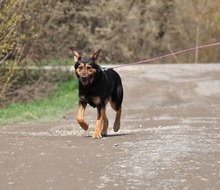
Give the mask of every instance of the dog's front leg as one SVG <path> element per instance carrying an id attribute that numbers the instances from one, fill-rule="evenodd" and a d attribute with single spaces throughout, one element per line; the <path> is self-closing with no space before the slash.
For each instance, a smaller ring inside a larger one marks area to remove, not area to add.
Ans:
<path id="1" fill-rule="evenodd" d="M 102 135 L 101 135 L 103 123 L 105 116 L 105 107 L 103 108 L 98 107 L 97 110 L 97 118 L 96 127 L 94 132 L 92 138 L 96 138 L 97 139 L 102 138 Z"/>
<path id="2" fill-rule="evenodd" d="M 83 116 L 85 111 L 85 109 L 87 105 L 87 103 L 85 102 L 79 102 L 78 111 L 77 117 L 77 121 L 82 128 L 86 131 L 88 130 L 88 125 L 84 120 Z"/>

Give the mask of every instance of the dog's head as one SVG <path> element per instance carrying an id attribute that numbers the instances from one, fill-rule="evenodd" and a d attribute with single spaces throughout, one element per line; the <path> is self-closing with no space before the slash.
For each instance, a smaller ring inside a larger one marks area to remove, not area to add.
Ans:
<path id="1" fill-rule="evenodd" d="M 86 58 L 82 57 L 80 53 L 73 48 L 71 48 L 72 52 L 74 56 L 75 69 L 76 75 L 83 86 L 86 86 L 92 83 L 93 82 L 95 77 L 100 70 L 100 66 L 97 63 L 98 57 L 101 50 L 100 49 L 91 56 L 92 57 Z"/>

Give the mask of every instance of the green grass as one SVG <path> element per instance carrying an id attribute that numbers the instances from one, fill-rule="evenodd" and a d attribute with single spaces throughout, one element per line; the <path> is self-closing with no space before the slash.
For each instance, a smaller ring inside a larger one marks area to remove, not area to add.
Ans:
<path id="1" fill-rule="evenodd" d="M 54 122 L 58 120 L 66 113 L 72 109 L 76 106 L 77 97 L 78 93 L 77 86 L 77 81 L 75 80 L 69 80 L 59 84 L 57 89 L 46 99 L 41 100 L 25 104 L 21 104 L 17 103 L 11 104 L 6 108 L 2 109 L 0 109 L 0 126 L 8 124 L 11 124 L 19 122 L 26 122 L 30 121 L 39 122 Z"/>

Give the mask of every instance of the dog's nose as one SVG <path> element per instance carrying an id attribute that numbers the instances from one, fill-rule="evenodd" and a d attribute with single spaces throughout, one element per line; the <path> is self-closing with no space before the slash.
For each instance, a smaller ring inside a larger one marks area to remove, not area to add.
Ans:
<path id="1" fill-rule="evenodd" d="M 87 78 L 86 75 L 82 75 L 81 79 L 82 77 L 82 80 L 85 80 Z"/>

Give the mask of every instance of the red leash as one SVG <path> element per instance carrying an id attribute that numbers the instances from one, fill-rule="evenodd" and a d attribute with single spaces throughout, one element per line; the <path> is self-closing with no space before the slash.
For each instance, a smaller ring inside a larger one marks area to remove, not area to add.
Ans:
<path id="1" fill-rule="evenodd" d="M 215 42 L 217 43 L 213 43 L 199 46 L 182 50 L 172 53 L 158 57 L 153 58 L 137 62 L 121 65 L 113 67 L 112 68 L 112 69 L 116 69 L 129 66 L 141 64 L 151 62 L 162 59 L 168 57 L 183 53 L 190 51 L 196 50 L 197 49 L 201 49 L 215 46 L 219 46 L 220 44 L 220 42 Z"/>

